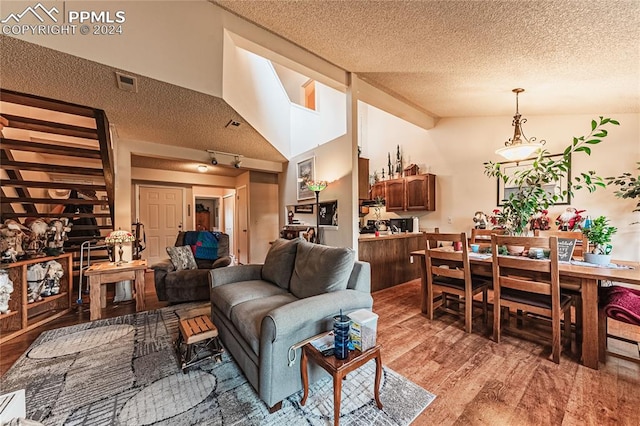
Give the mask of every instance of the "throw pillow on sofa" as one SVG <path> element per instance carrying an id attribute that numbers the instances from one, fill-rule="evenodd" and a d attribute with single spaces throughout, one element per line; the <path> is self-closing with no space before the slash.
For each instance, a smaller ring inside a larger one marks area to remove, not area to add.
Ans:
<path id="1" fill-rule="evenodd" d="M 304 298 L 339 290 L 345 290 L 355 261 L 355 251 L 349 248 L 339 247 L 331 247 L 302 241 L 298 244 L 293 273 L 291 279 L 290 292 L 298 298 Z"/>
<path id="2" fill-rule="evenodd" d="M 279 239 L 273 242 L 266 256 L 261 273 L 262 279 L 273 283 L 288 291 L 294 265 L 298 243 L 302 240 L 298 238 L 293 240 Z"/>
<path id="3" fill-rule="evenodd" d="M 184 270 L 189 269 L 197 269 L 197 264 L 194 257 L 190 246 L 182 246 L 178 247 L 166 247 L 167 252 L 176 271 Z"/>

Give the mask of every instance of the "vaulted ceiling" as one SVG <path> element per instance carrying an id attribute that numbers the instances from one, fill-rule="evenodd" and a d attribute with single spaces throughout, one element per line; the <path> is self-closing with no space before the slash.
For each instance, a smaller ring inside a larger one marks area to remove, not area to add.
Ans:
<path id="1" fill-rule="evenodd" d="M 525 114 L 551 114 L 640 112 L 640 2 L 636 0 L 608 1 L 593 0 L 519 1 L 426 1 L 335 1 L 325 0 L 293 1 L 270 0 L 252 1 L 210 0 L 226 9 L 276 34 L 386 90 L 393 92 L 437 117 L 458 117 L 514 114 L 515 102 L 511 89 L 522 86 L 527 91 L 520 96 L 521 111 Z"/>

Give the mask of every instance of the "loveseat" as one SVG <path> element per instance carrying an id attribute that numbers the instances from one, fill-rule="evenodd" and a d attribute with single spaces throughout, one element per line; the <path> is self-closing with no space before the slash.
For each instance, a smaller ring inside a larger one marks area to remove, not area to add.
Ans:
<path id="1" fill-rule="evenodd" d="M 302 389 L 299 361 L 300 349 L 289 351 L 293 345 L 332 328 L 332 317 L 342 310 L 345 315 L 357 309 L 371 309 L 373 300 L 370 294 L 370 264 L 363 262 L 355 261 L 355 252 L 348 248 L 330 247 L 311 243 L 300 238 L 293 240 L 278 239 L 272 244 L 263 265 L 254 264 L 210 270 L 212 318 L 218 329 L 221 340 L 261 398 L 273 412 L 279 408 L 283 399 Z M 327 374 L 310 362 L 309 378 L 312 383 Z"/>
<path id="2" fill-rule="evenodd" d="M 174 247 L 177 248 L 189 246 L 194 257 L 188 261 L 187 269 L 182 269 L 183 265 L 175 264 L 170 258 L 151 266 L 154 271 L 155 286 L 158 300 L 177 303 L 204 300 L 208 300 L 210 296 L 209 270 L 227 266 L 232 262 L 229 253 L 229 236 L 225 233 L 206 231 L 185 231 L 178 234 Z"/>

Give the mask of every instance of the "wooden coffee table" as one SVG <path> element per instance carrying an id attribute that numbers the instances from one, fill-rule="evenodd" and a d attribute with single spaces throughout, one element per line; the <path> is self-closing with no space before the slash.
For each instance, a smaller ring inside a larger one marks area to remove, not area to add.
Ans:
<path id="1" fill-rule="evenodd" d="M 349 351 L 349 356 L 343 360 L 339 360 L 334 356 L 323 356 L 312 344 L 308 343 L 302 347 L 301 370 L 304 392 L 300 405 L 304 406 L 307 400 L 309 387 L 308 378 L 307 360 L 310 358 L 319 366 L 331 374 L 333 379 L 334 399 L 334 425 L 339 425 L 342 381 L 347 374 L 362 366 L 372 359 L 376 359 L 376 369 L 374 393 L 375 400 L 378 408 L 382 410 L 382 404 L 379 398 L 379 391 L 382 369 L 382 363 L 380 349 L 382 348 L 378 345 L 363 352 L 357 350 Z"/>

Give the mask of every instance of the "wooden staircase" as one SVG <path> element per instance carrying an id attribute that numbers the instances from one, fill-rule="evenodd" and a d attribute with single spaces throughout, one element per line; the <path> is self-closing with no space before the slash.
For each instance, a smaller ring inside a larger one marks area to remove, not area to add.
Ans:
<path id="1" fill-rule="evenodd" d="M 113 229 L 114 166 L 107 116 L 102 110 L 8 90 L 0 89 L 0 128 L 2 135 L 0 142 L 0 195 L 2 199 L 0 215 L 3 223 L 10 218 L 22 223 L 31 218 L 67 218 L 74 223 L 65 245 L 65 252 L 74 254 L 74 276 L 78 276 L 81 244 L 88 240 L 100 240 Z M 104 251 L 91 253 L 92 260 L 106 259 L 109 254 Z M 55 196 L 68 193 L 67 197 Z"/>

